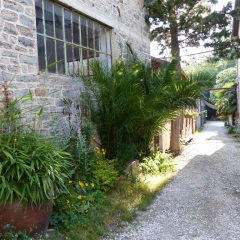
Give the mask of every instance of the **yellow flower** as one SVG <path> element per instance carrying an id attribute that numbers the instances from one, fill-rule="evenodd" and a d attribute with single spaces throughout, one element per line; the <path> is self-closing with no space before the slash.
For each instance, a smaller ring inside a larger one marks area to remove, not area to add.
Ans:
<path id="1" fill-rule="evenodd" d="M 78 195 L 77 198 L 77 199 L 81 200 L 83 198 L 82 195 Z"/>
<path id="2" fill-rule="evenodd" d="M 65 203 L 70 204 L 70 201 L 68 200 L 65 201 L 67 202 Z"/>
<path id="3" fill-rule="evenodd" d="M 79 185 L 80 187 L 84 187 L 84 183 L 80 181 L 79 180 Z"/>
<path id="4" fill-rule="evenodd" d="M 93 183 L 91 183 L 91 186 L 94 187 L 96 185 Z"/>
<path id="5" fill-rule="evenodd" d="M 100 150 L 102 151 L 102 155 L 105 156 L 106 152 L 106 150 L 104 149 Z"/>
<path id="6" fill-rule="evenodd" d="M 69 180 L 68 183 L 71 184 L 74 182 L 71 180 Z"/>
<path id="7" fill-rule="evenodd" d="M 85 186 L 88 187 L 89 186 L 88 183 L 85 183 Z"/>

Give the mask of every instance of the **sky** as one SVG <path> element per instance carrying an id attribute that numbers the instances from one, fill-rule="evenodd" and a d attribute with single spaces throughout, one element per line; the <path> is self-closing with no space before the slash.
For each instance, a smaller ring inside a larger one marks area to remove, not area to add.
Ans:
<path id="1" fill-rule="evenodd" d="M 211 55 L 211 53 L 199 54 L 198 53 L 211 50 L 211 48 L 205 48 L 200 46 L 200 47 L 185 48 L 184 50 L 181 50 L 181 55 L 183 63 L 187 65 L 190 63 L 198 63 L 204 61 L 207 57 Z M 169 60 L 169 53 L 165 53 L 164 55 L 159 56 L 159 53 L 160 51 L 156 42 L 152 42 L 151 45 L 151 55 L 155 57 L 159 57 L 165 59 L 165 60 Z M 225 4 L 230 1 L 234 5 L 235 0 L 218 0 L 218 2 L 213 8 L 213 10 L 220 11 Z M 186 56 L 190 54 L 195 54 L 197 55 L 190 56 Z"/>

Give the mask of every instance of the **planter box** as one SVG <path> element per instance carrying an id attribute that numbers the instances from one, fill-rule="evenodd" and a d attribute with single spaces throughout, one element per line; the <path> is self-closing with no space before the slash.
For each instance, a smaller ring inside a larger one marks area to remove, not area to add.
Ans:
<path id="1" fill-rule="evenodd" d="M 43 233 L 47 230 L 53 206 L 51 202 L 50 202 L 36 206 L 34 205 L 25 206 L 21 205 L 19 201 L 15 201 L 11 204 L 4 204 L 6 205 L 0 207 L 0 233 L 5 231 L 6 226 L 12 226 L 16 228 L 16 230 L 25 231 L 33 235 L 35 234 L 39 234 Z"/>

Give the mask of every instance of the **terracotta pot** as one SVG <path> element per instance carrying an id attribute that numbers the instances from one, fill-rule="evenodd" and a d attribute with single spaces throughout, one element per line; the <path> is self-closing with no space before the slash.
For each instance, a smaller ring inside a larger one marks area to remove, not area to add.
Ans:
<path id="1" fill-rule="evenodd" d="M 47 230 L 53 206 L 51 202 L 49 202 L 35 206 L 36 205 L 31 205 L 25 206 L 21 205 L 19 201 L 15 201 L 11 204 L 7 204 L 3 206 L 0 206 L 0 232 L 4 232 L 7 225 L 13 226 L 17 229 L 15 230 L 25 231 L 31 234 L 39 234 L 43 233 Z"/>

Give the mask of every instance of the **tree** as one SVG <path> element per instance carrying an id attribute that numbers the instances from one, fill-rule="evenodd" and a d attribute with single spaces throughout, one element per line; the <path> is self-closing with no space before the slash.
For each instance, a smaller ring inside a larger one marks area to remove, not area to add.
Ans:
<path id="1" fill-rule="evenodd" d="M 239 52 L 236 47 L 240 45 L 240 40 L 237 32 L 236 32 L 238 28 L 238 20 L 236 18 L 239 18 L 240 14 L 240 10 L 239 1 L 237 1 L 236 3 L 235 9 L 230 11 L 231 8 L 229 3 L 222 11 L 223 15 L 225 13 L 226 18 L 225 19 L 227 24 L 220 31 L 217 29 L 218 30 L 211 33 L 210 40 L 204 45 L 207 47 L 211 47 L 214 49 L 213 54 L 213 58 L 214 60 L 225 59 L 234 59 L 239 58 Z M 234 20 L 232 25 L 232 18 L 235 18 L 235 21 Z"/>
<path id="2" fill-rule="evenodd" d="M 232 6 L 229 2 L 220 12 L 211 12 L 211 4 L 216 4 L 217 0 L 145 0 L 145 7 L 147 7 L 149 11 L 147 18 L 152 27 L 151 35 L 153 40 L 156 40 L 162 48 L 162 50 L 169 48 L 171 51 L 172 58 L 177 60 L 177 70 L 180 75 L 181 69 L 181 58 L 180 54 L 181 48 L 186 47 L 199 46 L 202 41 L 209 39 L 214 32 L 218 32 L 220 34 L 224 34 L 226 28 L 229 24 L 229 17 L 226 15 Z M 179 153 L 180 149 L 180 119 L 178 118 L 172 123 L 171 132 L 171 150 L 176 153 Z"/>
<path id="3" fill-rule="evenodd" d="M 157 41 L 161 47 L 163 52 L 167 48 L 171 49 L 172 57 L 177 59 L 180 63 L 180 49 L 186 47 L 195 47 L 200 45 L 202 41 L 208 40 L 213 36 L 217 35 L 222 36 L 226 35 L 227 29 L 230 25 L 231 20 L 230 15 L 232 7 L 231 3 L 229 3 L 220 11 L 211 11 L 211 6 L 218 2 L 215 0 L 145 0 L 145 5 L 149 11 L 147 18 L 152 27 L 151 35 L 152 39 Z"/>
<path id="4" fill-rule="evenodd" d="M 211 98 L 211 99 L 215 104 L 218 108 L 218 114 L 224 116 L 232 115 L 233 119 L 234 119 L 235 114 L 237 111 L 237 98 L 235 86 L 235 80 L 237 76 L 237 73 L 236 68 L 227 68 L 219 73 L 216 77 L 216 81 L 215 88 L 227 88 L 222 90 L 214 92 Z"/>

